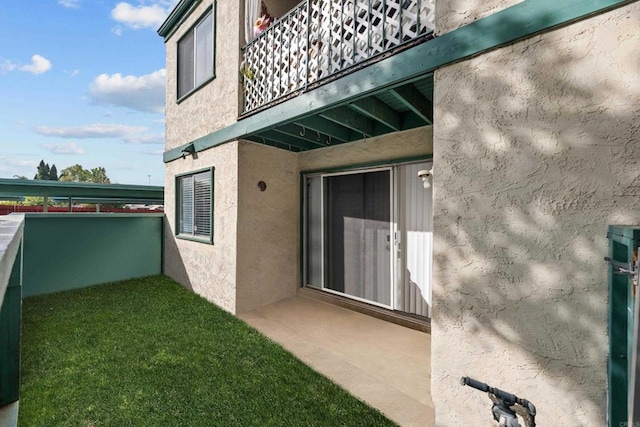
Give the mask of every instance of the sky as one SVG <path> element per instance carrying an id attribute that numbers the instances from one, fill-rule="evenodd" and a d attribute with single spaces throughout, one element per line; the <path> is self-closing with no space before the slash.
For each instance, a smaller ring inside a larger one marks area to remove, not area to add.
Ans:
<path id="1" fill-rule="evenodd" d="M 38 163 L 43 160 L 50 165 L 55 164 L 58 171 L 78 163 L 86 169 L 104 167 L 112 183 L 164 185 L 164 166 L 161 158 L 164 148 L 165 52 L 164 40 L 155 33 L 178 0 L 133 0 L 129 1 L 91 0 L 0 0 L 0 178 L 23 176 L 33 180 Z"/>

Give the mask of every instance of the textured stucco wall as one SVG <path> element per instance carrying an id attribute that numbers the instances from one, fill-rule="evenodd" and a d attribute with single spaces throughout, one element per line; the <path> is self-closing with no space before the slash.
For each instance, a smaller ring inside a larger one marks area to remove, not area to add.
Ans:
<path id="1" fill-rule="evenodd" d="M 436 34 L 440 35 L 448 32 L 495 13 L 519 3 L 525 0 L 435 0 L 436 8 Z"/>
<path id="2" fill-rule="evenodd" d="M 239 112 L 239 99 L 241 95 L 239 71 L 240 53 L 241 27 L 239 23 L 241 12 L 237 2 L 217 0 L 216 12 L 215 61 L 215 79 L 206 84 L 178 104 L 176 100 L 177 88 L 177 42 L 202 16 L 205 11 L 213 2 L 212 0 L 203 0 L 173 35 L 166 41 L 166 65 L 167 75 L 166 98 L 166 150 L 185 144 L 235 122 Z"/>
<path id="3" fill-rule="evenodd" d="M 230 312 L 235 313 L 236 303 L 236 264 L 238 185 L 237 179 L 238 143 L 233 142 L 198 153 L 196 159 L 189 157 L 165 164 L 165 204 L 166 220 L 164 240 L 164 273 L 183 285 Z M 194 171 L 211 166 L 215 167 L 214 184 L 214 245 L 175 238 L 175 175 Z"/>
<path id="4" fill-rule="evenodd" d="M 432 126 L 428 126 L 410 130 L 335 146 L 299 153 L 299 170 L 305 171 L 346 166 L 398 159 L 422 156 L 431 154 L 433 150 L 432 135 Z"/>
<path id="5" fill-rule="evenodd" d="M 640 62 L 640 2 L 436 71 L 435 77 L 434 184 L 434 315 L 432 323 L 432 387 L 438 426 L 478 425 L 479 416 L 489 425 L 490 416 L 487 395 L 458 385 L 458 378 L 466 374 L 529 399 L 538 407 L 540 426 L 597 426 L 605 424 L 606 403 L 607 305 L 607 224 L 640 224 Z"/>
<path id="6" fill-rule="evenodd" d="M 299 185 L 299 175 L 297 167 L 297 154 L 272 147 L 241 141 L 239 146 L 238 163 L 238 240 L 236 313 L 241 313 L 295 295 L 298 283 L 300 210 Z M 258 181 L 264 181 L 267 186 L 264 192 L 258 188 Z"/>

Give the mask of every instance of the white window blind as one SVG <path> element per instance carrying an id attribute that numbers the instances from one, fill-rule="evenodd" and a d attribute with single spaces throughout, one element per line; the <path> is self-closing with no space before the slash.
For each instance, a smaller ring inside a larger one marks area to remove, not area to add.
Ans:
<path id="1" fill-rule="evenodd" d="M 178 228 L 178 234 L 185 235 L 208 238 L 212 236 L 212 171 L 206 171 L 190 175 L 184 176 L 178 178 L 179 201 L 178 214 L 179 221 Z"/>
<path id="2" fill-rule="evenodd" d="M 199 236 L 209 236 L 211 229 L 211 174 L 208 172 L 193 175 L 194 183 L 194 227 L 193 234 Z"/>

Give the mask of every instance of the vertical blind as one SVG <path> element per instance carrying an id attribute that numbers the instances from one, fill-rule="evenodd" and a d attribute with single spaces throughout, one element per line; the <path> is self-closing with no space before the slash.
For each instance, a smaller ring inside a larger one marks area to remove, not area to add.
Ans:
<path id="1" fill-rule="evenodd" d="M 212 203 L 212 175 L 211 171 L 204 171 L 196 174 L 185 176 L 179 178 L 180 203 L 179 210 L 179 233 L 194 236 L 211 237 Z"/>

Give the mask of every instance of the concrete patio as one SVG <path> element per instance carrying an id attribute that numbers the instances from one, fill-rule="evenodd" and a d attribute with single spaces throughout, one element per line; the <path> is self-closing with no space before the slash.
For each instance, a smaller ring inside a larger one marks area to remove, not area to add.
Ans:
<path id="1" fill-rule="evenodd" d="M 285 300 L 242 314 L 240 318 L 286 348 L 311 367 L 329 378 L 357 397 L 378 409 L 390 419 L 403 426 L 433 426 L 435 417 L 430 390 L 431 366 L 430 359 L 431 335 L 303 296 L 295 296 Z"/>

